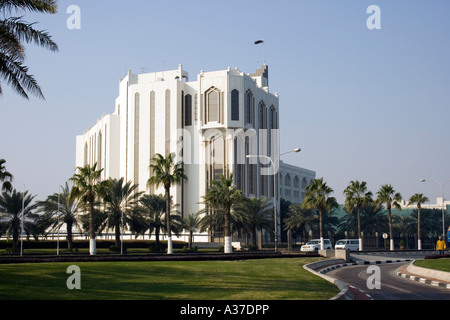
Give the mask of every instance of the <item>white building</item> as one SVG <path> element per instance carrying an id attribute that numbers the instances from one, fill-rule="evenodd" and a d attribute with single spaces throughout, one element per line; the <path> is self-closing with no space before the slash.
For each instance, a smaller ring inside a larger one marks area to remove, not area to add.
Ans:
<path id="1" fill-rule="evenodd" d="M 210 180 L 232 173 L 236 186 L 248 196 L 274 198 L 274 173 L 267 158 L 247 158 L 246 155 L 265 155 L 274 160 L 278 155 L 279 103 L 278 93 L 269 93 L 268 69 L 266 65 L 252 74 L 246 74 L 236 69 L 208 72 L 201 71 L 193 82 L 189 80 L 189 75 L 180 65 L 177 70 L 140 74 L 129 73 L 119 83 L 119 95 L 116 100 L 114 113 L 102 116 L 95 125 L 76 138 L 76 167 L 97 163 L 98 167 L 104 169 L 103 178 L 123 178 L 139 185 L 139 191 L 162 194 L 164 190 L 146 186 L 150 176 L 149 163 L 155 154 L 175 153 L 178 161 L 183 161 L 187 180 L 171 189 L 175 203 L 179 204 L 182 215 L 199 212 L 203 208 L 202 199 Z M 292 178 L 291 196 L 297 200 L 303 198 L 303 190 L 316 173 L 289 165 L 282 164 L 281 171 L 296 171 Z M 282 174 L 283 187 L 280 186 L 281 196 L 288 194 L 287 181 L 289 174 Z"/>
<path id="2" fill-rule="evenodd" d="M 310 170 L 287 164 L 280 160 L 279 177 L 279 198 L 282 198 L 295 204 L 303 203 L 304 198 L 306 193 L 306 188 L 308 187 L 312 180 L 314 180 L 316 176 L 316 172 Z"/>

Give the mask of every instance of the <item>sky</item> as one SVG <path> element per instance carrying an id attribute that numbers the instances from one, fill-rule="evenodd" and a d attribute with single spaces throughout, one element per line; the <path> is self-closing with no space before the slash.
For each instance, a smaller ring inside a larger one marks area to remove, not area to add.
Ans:
<path id="1" fill-rule="evenodd" d="M 415 193 L 424 193 L 434 204 L 441 195 L 441 185 L 450 179 L 450 74 L 450 0 L 305 0 L 259 1 L 171 0 L 164 1 L 134 0 L 126 1 L 58 0 L 58 14 L 30 14 L 18 13 L 40 30 L 47 30 L 59 47 L 58 54 L 33 45 L 26 46 L 27 64 L 43 90 L 45 101 L 33 96 L 28 100 L 21 98 L 0 78 L 3 93 L 0 97 L 0 157 L 6 160 L 6 169 L 14 175 L 14 186 L 20 191 L 29 190 L 39 201 L 56 192 L 75 173 L 75 138 L 95 123 L 101 115 L 113 113 L 120 79 L 130 70 L 135 73 L 175 70 L 180 63 L 193 80 L 201 70 L 212 71 L 238 67 L 243 72 L 252 73 L 265 62 L 269 67 L 270 92 L 280 94 L 280 153 L 300 147 L 303 152 L 283 155 L 284 162 L 315 171 L 317 177 L 323 177 L 340 203 L 344 202 L 343 191 L 351 180 L 366 181 L 374 195 L 383 184 L 390 184 L 407 200 Z M 72 5 L 78 5 L 81 29 L 68 29 L 67 20 L 71 20 L 73 12 L 66 10 Z M 380 23 L 381 29 L 368 29 L 367 20 Z M 379 6 L 379 17 L 366 10 L 372 5 Z M 445 187 L 445 197 L 450 199 L 450 182 Z M 265 40 L 266 56 L 263 45 L 254 45 L 255 40 Z M 421 177 L 431 182 L 420 183 Z"/>

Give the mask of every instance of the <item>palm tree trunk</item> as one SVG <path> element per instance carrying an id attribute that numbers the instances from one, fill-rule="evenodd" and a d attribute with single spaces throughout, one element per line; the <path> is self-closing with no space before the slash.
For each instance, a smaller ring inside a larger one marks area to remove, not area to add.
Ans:
<path id="1" fill-rule="evenodd" d="M 324 250 L 324 240 L 323 236 L 324 232 L 323 227 L 323 217 L 322 210 L 319 210 L 319 221 L 320 227 L 319 225 L 320 233 L 320 246 L 321 250 Z"/>
<path id="2" fill-rule="evenodd" d="M 252 229 L 253 245 L 255 248 L 257 245 L 257 231 L 255 227 L 253 228 Z"/>
<path id="3" fill-rule="evenodd" d="M 361 234 L 361 226 L 360 211 L 360 207 L 358 207 L 357 210 L 358 229 L 358 231 L 359 247 L 359 251 L 362 251 L 363 249 L 363 240 Z"/>
<path id="4" fill-rule="evenodd" d="M 232 244 L 230 232 L 230 218 L 231 214 L 229 210 L 225 213 L 224 219 L 225 221 L 224 230 L 224 253 L 228 254 L 231 253 L 232 253 Z"/>
<path id="5" fill-rule="evenodd" d="M 189 241 L 189 245 L 188 246 L 189 250 L 192 250 L 193 236 L 193 231 L 190 231 Z"/>
<path id="6" fill-rule="evenodd" d="M 389 227 L 390 231 L 390 250 L 393 251 L 394 249 L 394 243 L 393 234 L 392 221 L 391 208 L 389 205 L 388 210 Z"/>
<path id="7" fill-rule="evenodd" d="M 121 235 L 120 224 L 120 220 L 117 220 L 115 223 L 115 245 L 118 249 L 121 245 L 121 241 L 120 237 Z"/>
<path id="8" fill-rule="evenodd" d="M 93 217 L 94 207 L 94 201 L 92 200 L 90 201 L 89 202 L 89 221 L 90 241 L 90 247 L 89 245 L 90 251 L 90 255 L 96 255 L 96 249 L 95 232 L 94 221 Z"/>
<path id="9" fill-rule="evenodd" d="M 13 246 L 12 248 L 14 253 L 17 250 L 18 246 L 19 233 L 20 223 L 17 223 L 17 227 L 15 226 L 13 226 Z"/>
<path id="10" fill-rule="evenodd" d="M 71 252 L 73 251 L 73 243 L 72 226 L 72 222 L 67 222 L 67 237 L 68 247 L 68 251 Z"/>
<path id="11" fill-rule="evenodd" d="M 421 220 L 420 211 L 420 206 L 418 206 L 418 236 L 417 234 L 418 240 L 418 250 L 422 250 L 421 241 L 421 233 L 420 224 Z"/>
<path id="12" fill-rule="evenodd" d="M 170 224 L 170 186 L 166 187 L 165 186 L 166 202 L 166 226 L 168 237 L 168 243 L 167 254 L 173 254 L 173 250 L 172 239 Z"/>
<path id="13" fill-rule="evenodd" d="M 156 248 L 159 248 L 160 241 L 159 239 L 160 231 L 160 227 L 155 227 L 155 244 Z M 151 237 L 151 234 L 150 235 Z"/>

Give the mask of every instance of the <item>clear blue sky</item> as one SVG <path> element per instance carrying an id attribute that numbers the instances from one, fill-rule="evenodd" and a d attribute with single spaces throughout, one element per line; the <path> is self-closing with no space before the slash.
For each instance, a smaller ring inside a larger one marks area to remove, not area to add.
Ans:
<path id="1" fill-rule="evenodd" d="M 351 179 L 366 180 L 370 190 L 375 193 L 382 184 L 389 183 L 407 199 L 415 192 L 425 193 L 434 202 L 440 194 L 440 187 L 434 183 L 418 183 L 419 178 L 429 178 L 443 182 L 450 178 L 450 11 L 450 0 L 369 0 L 213 1 L 199 0 L 165 1 L 132 0 L 128 1 L 59 1 L 58 15 L 26 15 L 25 20 L 38 22 L 35 28 L 48 30 L 61 48 L 58 54 L 31 45 L 27 50 L 30 73 L 35 75 L 46 96 L 45 102 L 33 97 L 28 101 L 17 96 L 2 82 L 4 93 L 0 100 L 0 158 L 6 158 L 6 167 L 15 177 L 15 187 L 20 190 L 25 188 L 42 199 L 58 190 L 75 171 L 75 137 L 94 124 L 103 113 L 113 113 L 120 80 L 130 68 L 135 73 L 176 69 L 181 63 L 194 79 L 201 70 L 210 71 L 236 67 L 247 73 L 253 72 L 264 61 L 264 47 L 253 45 L 254 40 L 266 39 L 271 91 L 280 93 L 281 152 L 300 146 L 303 153 L 283 156 L 283 161 L 316 171 L 335 191 L 335 196 L 342 203 L 342 192 Z M 381 8 L 381 30 L 370 30 L 366 27 L 367 9 L 373 3 Z M 81 30 L 68 30 L 66 9 L 73 4 L 81 8 Z M 450 182 L 444 194 L 450 199 Z"/>

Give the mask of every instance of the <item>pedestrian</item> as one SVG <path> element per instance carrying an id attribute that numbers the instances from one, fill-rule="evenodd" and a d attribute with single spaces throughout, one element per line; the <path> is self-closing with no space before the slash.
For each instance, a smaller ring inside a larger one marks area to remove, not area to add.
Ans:
<path id="1" fill-rule="evenodd" d="M 443 255 L 444 253 L 445 248 L 446 250 L 446 244 L 444 240 L 443 241 L 442 236 L 440 236 L 438 242 L 437 240 L 436 249 L 437 250 L 439 255 Z"/>

